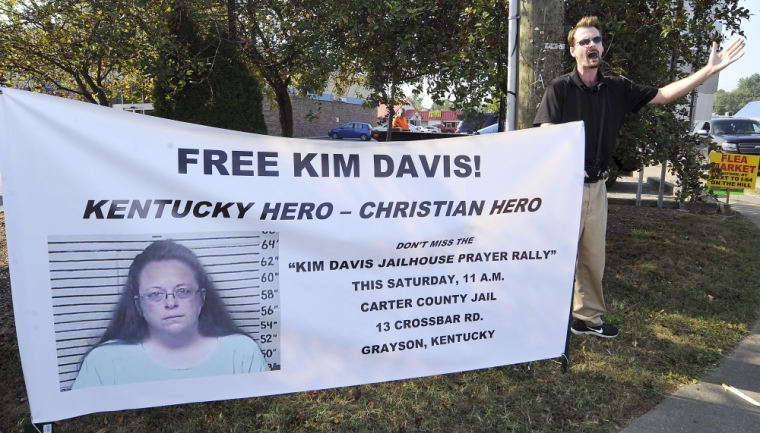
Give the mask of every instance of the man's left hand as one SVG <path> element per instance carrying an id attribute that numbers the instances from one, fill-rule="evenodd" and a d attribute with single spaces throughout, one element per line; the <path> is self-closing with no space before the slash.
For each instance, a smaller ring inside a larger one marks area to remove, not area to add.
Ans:
<path id="1" fill-rule="evenodd" d="M 745 40 L 741 38 L 737 38 L 729 44 L 726 48 L 719 52 L 717 49 L 717 43 L 713 42 L 711 53 L 707 65 L 710 69 L 710 73 L 713 74 L 717 73 L 724 69 L 742 57 L 744 54 L 743 50 L 745 46 Z"/>

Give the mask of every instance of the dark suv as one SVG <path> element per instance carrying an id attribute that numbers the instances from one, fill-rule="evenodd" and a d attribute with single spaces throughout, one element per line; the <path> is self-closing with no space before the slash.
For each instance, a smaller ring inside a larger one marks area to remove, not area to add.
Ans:
<path id="1" fill-rule="evenodd" d="M 701 121 L 699 127 L 700 129 L 696 131 L 697 135 L 710 138 L 719 146 L 721 151 L 725 153 L 734 153 L 743 154 L 760 155 L 760 122 L 747 118 L 725 117 L 727 118 L 715 118 L 710 121 Z"/>
<path id="2" fill-rule="evenodd" d="M 485 127 L 498 123 L 499 119 L 499 115 L 496 113 L 482 113 L 472 118 L 461 121 L 458 126 L 456 132 L 460 134 L 471 134 Z"/>

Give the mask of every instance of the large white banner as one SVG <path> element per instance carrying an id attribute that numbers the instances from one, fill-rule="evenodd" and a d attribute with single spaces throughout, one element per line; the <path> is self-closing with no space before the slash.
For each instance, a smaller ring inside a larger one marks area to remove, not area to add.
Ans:
<path id="1" fill-rule="evenodd" d="M 227 131 L 160 119 L 34 93 L 3 89 L 0 99 L 0 159 L 13 299 L 21 358 L 34 422 L 46 422 L 93 412 L 277 394 L 441 374 L 558 357 L 564 351 L 576 253 L 582 191 L 584 126 L 578 123 L 508 133 L 426 141 L 390 143 L 288 139 Z"/>

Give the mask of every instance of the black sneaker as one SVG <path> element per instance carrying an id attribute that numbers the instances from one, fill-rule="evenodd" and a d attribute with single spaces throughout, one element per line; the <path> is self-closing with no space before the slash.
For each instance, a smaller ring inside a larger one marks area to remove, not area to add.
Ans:
<path id="1" fill-rule="evenodd" d="M 614 338 L 618 336 L 619 332 L 615 326 L 605 323 L 598 327 L 588 326 L 583 320 L 574 319 L 571 325 L 571 333 L 578 335 L 591 335 L 603 338 Z"/>

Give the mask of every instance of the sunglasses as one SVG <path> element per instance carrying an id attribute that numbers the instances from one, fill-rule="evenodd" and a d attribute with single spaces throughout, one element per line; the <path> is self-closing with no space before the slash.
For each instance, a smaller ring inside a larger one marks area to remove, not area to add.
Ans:
<path id="1" fill-rule="evenodd" d="M 587 46 L 591 43 L 597 44 L 602 43 L 603 39 L 600 35 L 591 39 L 583 39 L 578 41 L 577 44 L 581 46 Z"/>

